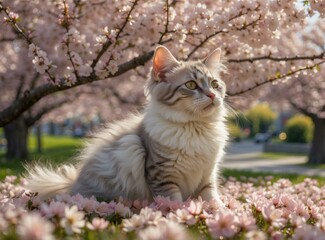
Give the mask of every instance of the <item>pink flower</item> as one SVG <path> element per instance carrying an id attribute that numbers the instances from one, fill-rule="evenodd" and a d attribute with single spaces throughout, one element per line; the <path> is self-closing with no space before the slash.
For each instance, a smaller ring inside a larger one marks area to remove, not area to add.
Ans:
<path id="1" fill-rule="evenodd" d="M 177 209 L 175 214 L 173 213 L 169 213 L 167 216 L 167 218 L 174 220 L 175 222 L 182 223 L 189 225 L 194 225 L 196 223 L 196 219 L 193 216 L 188 210 L 184 209 Z"/>
<path id="2" fill-rule="evenodd" d="M 281 232 L 279 231 L 272 231 L 271 234 L 271 239 L 274 240 L 280 240 L 284 239 L 284 238 Z"/>
<path id="3" fill-rule="evenodd" d="M 23 215 L 19 222 L 19 223 L 16 230 L 18 235 L 22 238 L 20 239 L 29 240 L 50 240 L 54 239 L 52 233 L 54 229 L 54 226 L 49 222 L 44 219 L 37 213 L 28 213 L 30 214 Z"/>
<path id="4" fill-rule="evenodd" d="M 115 207 L 116 203 L 112 201 L 113 202 L 108 203 L 104 202 L 99 203 L 96 207 L 95 212 L 99 214 L 101 216 L 107 216 L 112 215 L 115 211 Z"/>
<path id="5" fill-rule="evenodd" d="M 40 211 L 44 216 L 48 218 L 53 218 L 51 217 L 57 216 L 61 218 L 64 217 L 65 213 L 66 204 L 61 202 L 53 201 L 51 201 L 49 205 L 45 203 L 42 203 L 40 206 Z"/>
<path id="6" fill-rule="evenodd" d="M 174 211 L 180 208 L 181 207 L 181 203 L 177 201 L 173 201 L 168 198 L 162 197 L 163 196 L 158 196 L 154 198 L 154 200 L 156 204 L 155 208 L 159 210 L 165 215 L 171 210 L 175 210 Z"/>
<path id="7" fill-rule="evenodd" d="M 306 220 L 295 213 L 291 213 L 290 216 L 291 223 L 293 226 L 293 227 L 297 228 L 302 226 L 306 221 Z"/>
<path id="8" fill-rule="evenodd" d="M 17 177 L 15 176 L 6 176 L 4 180 L 4 182 L 13 183 L 17 180 Z"/>
<path id="9" fill-rule="evenodd" d="M 181 225 L 174 222 L 163 221 L 161 222 L 160 222 L 158 226 L 151 226 L 143 230 L 139 231 L 138 236 L 139 239 L 144 240 L 186 240 L 190 239 L 189 236 L 186 231 Z"/>
<path id="10" fill-rule="evenodd" d="M 122 227 L 123 231 L 128 232 L 134 231 L 137 230 L 144 228 L 145 224 L 145 220 L 140 216 L 136 214 L 135 214 L 129 219 L 124 219 L 122 223 Z"/>
<path id="11" fill-rule="evenodd" d="M 256 222 L 255 218 L 251 215 L 245 212 L 243 213 L 241 213 L 238 217 L 238 227 L 247 231 L 255 230 L 257 228 L 256 223 Z"/>
<path id="12" fill-rule="evenodd" d="M 266 221 L 270 222 L 273 226 L 278 227 L 282 227 L 288 221 L 282 217 L 283 213 L 284 212 L 280 209 L 274 209 L 276 208 L 272 205 L 267 205 L 269 206 L 264 206 L 262 210 L 262 214 Z"/>
<path id="13" fill-rule="evenodd" d="M 295 210 L 298 205 L 296 201 L 291 197 L 287 195 L 284 195 L 280 196 L 280 205 L 287 209 L 287 210 L 291 211 L 291 212 Z"/>
<path id="14" fill-rule="evenodd" d="M 86 225 L 88 229 L 93 230 L 101 230 L 106 229 L 109 223 L 109 221 L 108 223 L 105 219 L 101 218 L 97 218 L 97 217 L 93 219 L 91 223 L 89 221 Z"/>
<path id="15" fill-rule="evenodd" d="M 160 221 L 164 221 L 164 218 L 162 218 L 162 213 L 159 211 L 155 211 L 152 209 L 147 207 L 143 209 L 142 209 L 139 214 L 135 214 L 129 219 L 124 219 L 122 223 L 123 229 L 124 231 L 128 232 L 145 228 L 147 226 L 153 225 L 156 226 L 158 225 Z"/>
<path id="16" fill-rule="evenodd" d="M 324 232 L 320 231 L 319 231 L 312 226 L 310 225 L 304 225 L 304 226 L 295 230 L 293 237 L 294 240 L 324 240 L 325 238 Z"/>
<path id="17" fill-rule="evenodd" d="M 84 198 L 81 202 L 80 200 L 79 207 L 79 208 L 84 210 L 85 211 L 89 213 L 93 212 L 97 207 L 99 204 L 99 202 L 93 197 L 89 198 Z"/>
<path id="18" fill-rule="evenodd" d="M 317 222 L 316 226 L 317 226 L 323 231 L 325 231 L 325 217 L 323 217 Z"/>
<path id="19" fill-rule="evenodd" d="M 295 213 L 306 220 L 307 221 L 310 217 L 309 211 L 307 207 L 301 203 L 302 204 L 299 204 L 296 208 L 296 209 Z"/>
<path id="20" fill-rule="evenodd" d="M 252 230 L 254 231 L 250 231 L 245 235 L 245 239 L 248 240 L 265 240 L 267 239 L 267 235 L 263 232 L 259 230 Z"/>
<path id="21" fill-rule="evenodd" d="M 198 215 L 202 212 L 203 208 L 203 202 L 201 201 L 194 201 L 192 199 L 188 208 L 189 212 L 194 215 Z"/>
<path id="22" fill-rule="evenodd" d="M 130 208 L 125 206 L 121 203 L 117 203 L 115 207 L 115 213 L 118 214 L 123 217 L 128 217 L 132 215 L 131 212 Z"/>
<path id="23" fill-rule="evenodd" d="M 65 216 L 60 222 L 61 227 L 63 227 L 68 235 L 70 235 L 74 233 L 79 233 L 81 232 L 81 228 L 85 226 L 84 214 L 83 212 L 79 212 L 77 206 L 75 205 L 70 208 L 66 207 L 65 210 Z"/>
<path id="24" fill-rule="evenodd" d="M 229 238 L 233 237 L 236 233 L 238 229 L 236 225 L 238 224 L 238 220 L 236 216 L 232 213 L 228 211 L 223 211 L 218 213 L 217 213 L 213 219 L 208 219 L 207 218 L 206 223 L 209 229 L 209 231 L 214 238 L 224 237 Z"/>

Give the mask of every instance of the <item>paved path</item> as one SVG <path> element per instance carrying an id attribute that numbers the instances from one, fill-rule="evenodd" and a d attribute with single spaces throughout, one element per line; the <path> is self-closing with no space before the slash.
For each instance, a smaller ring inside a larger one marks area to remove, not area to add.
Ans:
<path id="1" fill-rule="evenodd" d="M 262 159 L 259 157 L 261 153 L 262 148 L 258 146 L 254 146 L 254 143 L 250 142 L 246 142 L 242 143 L 236 143 L 230 146 L 229 146 L 227 155 L 226 155 L 222 164 L 220 165 L 224 168 L 233 169 L 248 170 L 256 172 L 286 173 L 304 174 L 310 176 L 320 176 L 325 177 L 325 170 L 321 169 L 311 168 L 306 166 L 302 166 L 302 164 L 306 163 L 307 159 L 306 157 L 294 156 L 296 157 L 285 157 L 282 159 Z M 244 149 L 242 154 L 240 149 Z M 253 151 L 247 151 L 247 149 L 251 149 Z"/>

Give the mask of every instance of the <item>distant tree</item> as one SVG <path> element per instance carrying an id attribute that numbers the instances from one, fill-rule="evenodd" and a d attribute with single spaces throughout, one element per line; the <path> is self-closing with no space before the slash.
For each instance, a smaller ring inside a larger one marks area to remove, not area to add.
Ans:
<path id="1" fill-rule="evenodd" d="M 303 115 L 296 115 L 289 119 L 286 123 L 285 127 L 285 131 L 287 135 L 287 142 L 300 143 L 306 143 L 311 142 L 311 141 L 313 137 L 313 131 L 314 127 L 311 118 L 308 117 Z"/>

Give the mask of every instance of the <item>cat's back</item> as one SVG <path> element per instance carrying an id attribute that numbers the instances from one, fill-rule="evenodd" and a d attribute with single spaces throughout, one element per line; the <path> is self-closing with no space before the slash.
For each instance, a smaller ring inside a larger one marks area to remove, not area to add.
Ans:
<path id="1" fill-rule="evenodd" d="M 87 142 L 82 155 L 93 152 L 93 151 L 98 152 L 102 148 L 114 147 L 114 144 L 118 141 L 128 136 L 137 135 L 138 129 L 140 126 L 143 119 L 143 115 L 139 114 L 134 114 L 129 116 L 125 119 L 116 121 L 116 122 L 109 123 L 92 134 L 90 136 Z"/>
<path id="2" fill-rule="evenodd" d="M 87 196 L 95 195 L 111 199 L 117 198 L 121 196 L 128 199 L 149 199 L 150 195 L 144 177 L 144 167 L 146 151 L 139 135 L 139 129 L 142 123 L 143 115 L 132 115 L 126 119 L 113 123 L 94 134 L 80 155 L 80 161 L 81 167 L 79 177 L 72 189 L 72 193 L 81 193 Z"/>

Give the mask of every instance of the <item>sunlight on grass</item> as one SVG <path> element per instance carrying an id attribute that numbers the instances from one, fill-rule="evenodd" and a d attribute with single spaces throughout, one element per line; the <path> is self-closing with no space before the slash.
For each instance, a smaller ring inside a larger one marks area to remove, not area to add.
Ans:
<path id="1" fill-rule="evenodd" d="M 305 154 L 300 154 L 294 153 L 296 154 L 284 153 L 267 152 L 264 152 L 262 153 L 256 157 L 262 159 L 267 159 L 276 160 L 285 158 L 290 157 L 305 157 L 303 156 L 307 157 L 307 155 Z"/>

